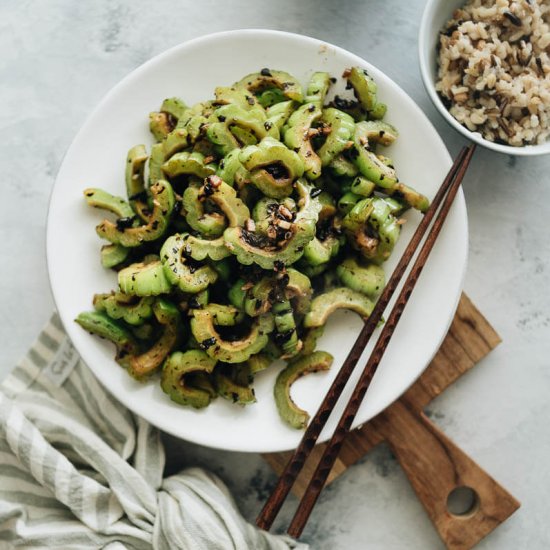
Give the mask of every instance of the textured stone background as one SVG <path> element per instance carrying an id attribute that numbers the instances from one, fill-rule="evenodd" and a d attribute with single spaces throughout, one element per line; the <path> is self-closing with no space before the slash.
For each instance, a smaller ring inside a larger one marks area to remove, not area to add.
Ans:
<path id="1" fill-rule="evenodd" d="M 276 0 L 265 2 L 250 0 L 180 2 L 157 0 L 75 2 L 68 0 L 3 0 L 0 4 L 0 169 L 3 197 L 0 221 L 0 256 L 2 268 L 0 350 L 0 377 L 5 376 L 39 331 L 53 309 L 46 272 L 45 229 L 49 195 L 64 152 L 89 113 L 111 86 L 147 59 L 178 43 L 213 31 L 249 27 L 275 28 L 311 35 L 349 49 L 381 68 L 414 98 L 437 127 L 454 156 L 464 141 L 436 113 L 423 89 L 417 64 L 417 33 L 424 1 Z M 547 425 L 550 414 L 549 324 L 550 318 L 548 217 L 550 205 L 549 158 L 517 159 L 479 149 L 465 186 L 470 225 L 470 257 L 465 289 L 503 337 L 504 343 L 478 367 L 431 405 L 433 416 L 446 433 L 524 503 L 520 511 L 478 546 L 482 549 L 536 549 L 550 547 L 547 501 L 550 447 Z M 443 547 L 396 462 L 387 449 L 379 448 L 324 492 L 303 538 L 318 550 L 374 548 L 385 550 L 423 550 Z M 244 514 L 252 520 L 276 479 L 257 455 L 232 454 L 176 443 L 179 464 L 200 464 L 213 468 L 230 485 Z M 281 517 L 288 519 L 292 509 L 286 506 Z"/>

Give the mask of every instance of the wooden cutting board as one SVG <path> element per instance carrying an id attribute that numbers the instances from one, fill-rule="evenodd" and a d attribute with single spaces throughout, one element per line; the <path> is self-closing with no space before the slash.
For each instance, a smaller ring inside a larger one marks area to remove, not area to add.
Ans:
<path id="1" fill-rule="evenodd" d="M 391 448 L 405 472 L 413 488 L 446 546 L 452 550 L 468 550 L 504 521 L 520 507 L 519 502 L 450 440 L 422 411 L 430 402 L 461 376 L 467 372 L 501 342 L 500 337 L 467 297 L 463 294 L 449 331 L 439 351 L 426 370 L 412 387 L 398 400 L 369 422 L 350 433 L 332 470 L 328 483 L 332 482 L 379 443 L 386 442 Z M 293 489 L 297 497 L 302 495 L 324 449 L 325 444 L 319 444 L 313 451 Z M 468 487 L 473 498 L 472 506 L 461 514 L 448 510 L 448 496 L 459 487 Z M 287 452 L 262 455 L 279 475 L 291 454 Z"/>

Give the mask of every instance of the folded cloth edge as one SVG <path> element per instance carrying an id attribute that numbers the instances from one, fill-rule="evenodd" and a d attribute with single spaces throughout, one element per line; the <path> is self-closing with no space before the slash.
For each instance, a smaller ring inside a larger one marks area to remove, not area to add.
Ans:
<path id="1" fill-rule="evenodd" d="M 0 385 L 0 549 L 4 543 L 10 547 L 78 548 L 123 547 L 129 548 L 234 550 L 306 550 L 308 546 L 285 536 L 271 534 L 256 528 L 241 516 L 228 490 L 217 476 L 199 468 L 190 468 L 163 480 L 165 453 L 159 430 L 129 411 L 104 389 L 81 360 L 64 331 L 58 315 L 54 314 L 26 355 Z"/>

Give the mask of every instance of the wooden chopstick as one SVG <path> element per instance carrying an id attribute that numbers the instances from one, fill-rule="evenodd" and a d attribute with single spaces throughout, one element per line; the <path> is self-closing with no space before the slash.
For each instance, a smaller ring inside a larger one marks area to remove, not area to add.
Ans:
<path id="1" fill-rule="evenodd" d="M 386 350 L 392 336 L 433 247 L 446 219 L 475 149 L 475 145 L 471 145 L 468 150 L 447 193 L 440 210 L 396 301 L 373 350 L 367 362 L 330 441 L 329 441 L 291 522 L 288 533 L 295 538 L 300 536 L 338 455 L 344 440 L 351 428 L 353 421 Z"/>
<path id="2" fill-rule="evenodd" d="M 277 515 L 318 438 L 332 410 L 339 398 L 354 368 L 385 310 L 446 193 L 457 175 L 463 163 L 468 164 L 475 148 L 471 147 L 462 149 L 433 200 L 430 207 L 419 224 L 404 253 L 399 261 L 368 319 L 334 380 L 317 412 L 308 426 L 297 448 L 285 467 L 274 490 L 265 504 L 256 521 L 258 526 L 264 529 L 269 529 Z"/>

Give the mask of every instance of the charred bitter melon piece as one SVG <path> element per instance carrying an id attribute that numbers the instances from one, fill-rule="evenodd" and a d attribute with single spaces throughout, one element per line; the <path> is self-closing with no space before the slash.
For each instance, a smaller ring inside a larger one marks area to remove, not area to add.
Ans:
<path id="1" fill-rule="evenodd" d="M 258 105 L 258 101 L 254 95 L 244 88 L 236 85 L 229 87 L 217 87 L 214 92 L 215 96 L 215 105 L 222 105 L 235 104 L 247 111 L 256 108 Z"/>
<path id="2" fill-rule="evenodd" d="M 407 208 L 412 207 L 423 213 L 425 213 L 429 207 L 430 203 L 429 199 L 412 188 L 401 182 L 398 182 L 390 188 L 381 189 L 382 192 L 388 195 L 399 203 L 401 203 L 398 209 L 395 203 L 389 203 L 392 209 L 392 212 L 396 215 L 406 210 Z"/>
<path id="3" fill-rule="evenodd" d="M 272 311 L 274 316 L 275 330 L 274 340 L 283 352 L 282 358 L 290 358 L 295 356 L 301 350 L 303 343 L 298 337 L 296 329 L 296 324 L 292 305 L 288 299 L 280 299 L 273 302 Z"/>
<path id="4" fill-rule="evenodd" d="M 150 185 L 156 182 L 165 178 L 164 174 L 162 170 L 162 166 L 165 161 L 165 157 L 164 148 L 162 143 L 156 143 L 152 145 L 148 165 L 149 169 L 149 173 L 148 180 Z"/>
<path id="5" fill-rule="evenodd" d="M 88 188 L 84 190 L 84 196 L 87 204 L 90 206 L 108 211 L 113 213 L 120 218 L 130 218 L 134 216 L 134 212 L 128 202 L 122 198 L 111 194 L 99 188 Z"/>
<path id="6" fill-rule="evenodd" d="M 247 335 L 242 338 L 225 340 L 215 328 L 215 319 L 213 314 L 205 310 L 194 310 L 191 322 L 191 332 L 203 350 L 211 357 L 227 363 L 238 363 L 246 361 L 250 356 L 260 352 L 267 343 L 269 334 L 273 329 L 273 318 L 269 315 L 263 315 L 254 320 Z"/>
<path id="7" fill-rule="evenodd" d="M 263 277 L 263 278 L 246 291 L 244 302 L 243 304 L 245 313 L 251 317 L 257 317 L 268 312 L 271 308 L 272 303 L 274 296 L 278 289 L 275 277 Z"/>
<path id="8" fill-rule="evenodd" d="M 399 181 L 394 168 L 381 160 L 371 149 L 369 144 L 368 135 L 370 131 L 367 122 L 356 123 L 354 138 L 354 147 L 356 152 L 355 159 L 355 163 L 360 171 L 367 179 L 384 188 L 391 188 Z"/>
<path id="9" fill-rule="evenodd" d="M 256 402 L 254 391 L 248 384 L 236 379 L 235 367 L 238 365 L 219 364 L 213 374 L 214 382 L 218 395 L 234 403 L 241 405 L 248 405 Z"/>
<path id="10" fill-rule="evenodd" d="M 127 258 L 130 252 L 130 249 L 121 245 L 115 244 L 103 245 L 100 251 L 101 264 L 105 268 L 112 268 L 117 266 L 124 262 Z"/>
<path id="11" fill-rule="evenodd" d="M 168 114 L 174 118 L 177 122 L 188 111 L 188 107 L 182 99 L 177 97 L 171 97 L 165 99 L 162 104 L 160 111 Z"/>
<path id="12" fill-rule="evenodd" d="M 319 276 L 326 272 L 329 268 L 331 264 L 329 262 L 320 264 L 316 266 L 312 266 L 306 261 L 302 258 L 296 263 L 296 267 L 309 278 L 314 278 Z"/>
<path id="13" fill-rule="evenodd" d="M 192 175 L 202 179 L 208 176 L 216 173 L 216 165 L 205 161 L 209 160 L 202 154 L 198 152 L 193 152 L 183 151 L 174 155 L 166 162 L 162 166 L 162 170 L 167 176 L 171 178 L 182 175 Z"/>
<path id="14" fill-rule="evenodd" d="M 336 271 L 342 283 L 353 290 L 363 293 L 372 298 L 374 298 L 379 295 L 383 288 L 385 283 L 385 274 L 383 268 L 375 264 L 361 262 L 356 258 L 351 257 L 347 258 L 336 267 Z"/>
<path id="15" fill-rule="evenodd" d="M 260 107 L 248 111 L 241 107 L 235 104 L 229 104 L 218 108 L 215 112 L 218 122 L 213 122 L 209 123 L 206 130 L 208 139 L 217 146 L 218 151 L 225 156 L 233 150 L 241 146 L 259 142 L 263 137 L 270 136 L 274 138 L 279 138 L 279 130 L 275 125 L 268 123 L 265 111 Z"/>
<path id="16" fill-rule="evenodd" d="M 314 298 L 311 304 L 311 309 L 304 319 L 304 327 L 308 328 L 324 326 L 329 316 L 337 309 L 348 309 L 358 313 L 361 317 L 365 318 L 369 316 L 374 308 L 374 304 L 368 297 L 361 293 L 344 287 L 339 287 L 324 293 Z"/>
<path id="17" fill-rule="evenodd" d="M 350 191 L 348 191 L 339 199 L 338 204 L 338 209 L 342 214 L 346 214 L 350 212 L 353 208 L 363 197 Z"/>
<path id="18" fill-rule="evenodd" d="M 212 303 L 205 305 L 202 309 L 210 313 L 213 317 L 213 324 L 220 326 L 234 326 L 244 321 L 244 313 L 236 307 L 232 305 L 225 305 Z"/>
<path id="19" fill-rule="evenodd" d="M 240 277 L 230 288 L 228 292 L 228 298 L 231 304 L 243 312 L 247 292 L 245 289 L 246 281 Z"/>
<path id="20" fill-rule="evenodd" d="M 173 284 L 179 287 L 182 291 L 192 293 L 197 293 L 205 290 L 208 286 L 216 281 L 218 276 L 215 270 L 206 265 L 197 265 L 195 261 L 186 257 L 186 240 L 183 235 L 175 234 L 167 239 L 163 245 L 161 250 L 160 255 L 166 278 Z"/>
<path id="21" fill-rule="evenodd" d="M 281 90 L 286 98 L 299 102 L 303 102 L 303 93 L 301 85 L 299 81 L 287 72 L 268 69 L 264 68 L 260 72 L 247 75 L 235 84 L 235 86 L 242 87 L 255 94 L 257 94 L 267 89 L 274 88 Z"/>
<path id="22" fill-rule="evenodd" d="M 266 236 L 269 232 L 269 226 L 275 224 L 279 221 L 289 222 L 293 220 L 296 212 L 296 202 L 290 197 L 286 197 L 281 200 L 269 197 L 263 197 L 255 203 L 252 213 L 256 232 Z"/>
<path id="23" fill-rule="evenodd" d="M 119 244 L 128 247 L 135 247 L 140 245 L 144 242 L 156 240 L 164 234 L 166 230 L 174 207 L 175 201 L 174 193 L 170 184 L 165 181 L 161 180 L 150 186 L 150 192 L 152 197 L 153 209 L 145 225 L 133 226 L 133 220 L 127 220 L 127 218 L 121 218 L 115 223 L 105 220 L 96 227 L 97 234 L 102 238 L 106 239 L 115 244 Z"/>
<path id="24" fill-rule="evenodd" d="M 249 173 L 251 182 L 268 197 L 281 198 L 289 196 L 292 192 L 292 185 L 295 180 L 303 175 L 304 165 L 298 154 L 290 150 L 283 144 L 275 139 L 269 137 L 262 139 L 258 146 L 249 146 L 242 150 L 239 156 L 239 160 Z"/>
<path id="25" fill-rule="evenodd" d="M 270 366 L 272 362 L 270 358 L 265 354 L 261 353 L 259 354 L 253 355 L 243 364 L 246 365 L 246 370 L 249 376 L 253 376 L 257 373 L 262 371 L 266 369 Z"/>
<path id="26" fill-rule="evenodd" d="M 139 209 L 136 206 L 137 198 L 145 194 L 145 185 L 144 172 L 145 166 L 148 156 L 144 145 L 137 145 L 128 150 L 125 172 L 125 179 L 127 195 L 129 199 L 130 206 L 134 212 L 138 213 Z"/>
<path id="27" fill-rule="evenodd" d="M 306 92 L 305 103 L 314 103 L 318 108 L 322 108 L 331 83 L 330 76 L 328 72 L 315 72 L 311 77 Z"/>
<path id="28" fill-rule="evenodd" d="M 397 219 L 392 215 L 390 206 L 383 198 L 373 197 L 360 200 L 344 218 L 342 224 L 352 246 L 359 251 L 366 258 L 375 263 L 380 264 L 388 259 L 400 235 L 400 226 Z"/>
<path id="29" fill-rule="evenodd" d="M 193 145 L 199 141 L 204 134 L 205 129 L 213 110 L 213 105 L 209 102 L 200 102 L 187 109 L 183 115 L 178 121 L 177 128 L 182 128 L 187 132 L 189 145 Z"/>
<path id="30" fill-rule="evenodd" d="M 300 208 L 289 229 L 289 237 L 282 246 L 274 247 L 274 250 L 267 250 L 264 242 L 265 238 L 247 230 L 241 227 L 229 228 L 224 231 L 224 238 L 227 246 L 241 264 L 248 265 L 255 263 L 266 269 L 270 269 L 279 264 L 291 265 L 302 256 L 304 246 L 315 236 L 315 227 L 321 207 L 318 201 L 310 196 L 310 187 L 300 179 L 295 182 L 300 198 L 298 204 Z"/>
<path id="31" fill-rule="evenodd" d="M 120 197 L 115 196 L 101 189 L 95 188 L 89 188 L 84 191 L 85 199 L 88 205 L 97 208 L 109 211 L 115 214 L 118 218 L 127 220 L 130 225 L 136 225 L 138 221 L 132 208 L 129 203 Z M 112 268 L 124 262 L 128 256 L 130 252 L 129 248 L 119 244 L 111 244 L 102 246 L 100 254 L 102 266 L 106 268 Z"/>
<path id="32" fill-rule="evenodd" d="M 286 101 L 286 98 L 282 91 L 277 88 L 269 88 L 262 92 L 261 92 L 257 99 L 258 102 L 262 107 L 267 108 L 276 104 Z"/>
<path id="33" fill-rule="evenodd" d="M 331 210 L 326 214 L 329 216 L 318 223 L 315 237 L 305 245 L 302 261 L 313 267 L 319 266 L 327 263 L 339 253 L 341 247 L 345 242 L 345 238 L 342 234 L 340 217 L 335 217 L 334 213 L 336 210 L 333 205 L 325 205 L 325 211 Z"/>
<path id="34" fill-rule="evenodd" d="M 121 292 L 129 295 L 142 296 L 152 296 L 169 293 L 172 288 L 171 284 L 160 261 L 156 260 L 151 262 L 134 263 L 118 272 L 118 282 Z"/>
<path id="35" fill-rule="evenodd" d="M 267 119 L 266 124 L 276 126 L 280 132 L 285 123 L 286 124 L 293 111 L 294 107 L 294 101 L 284 101 L 271 106 L 266 109 Z"/>
<path id="36" fill-rule="evenodd" d="M 311 280 L 304 274 L 297 270 L 291 267 L 287 268 L 288 281 L 285 288 L 285 295 L 292 301 L 295 312 L 300 315 L 307 313 L 310 307 L 312 292 Z"/>
<path id="37" fill-rule="evenodd" d="M 160 112 L 151 112 L 149 115 L 149 126 L 150 130 L 154 137 L 158 142 L 162 141 L 174 128 L 176 122 L 168 113 Z"/>
<path id="38" fill-rule="evenodd" d="M 266 123 L 267 119 L 264 108 L 259 107 L 248 110 L 242 108 L 234 104 L 231 105 L 225 105 L 216 109 L 215 116 L 227 126 L 231 130 L 235 127 L 251 132 L 258 141 L 268 136 L 275 138 L 279 137 L 279 129 Z"/>
<path id="39" fill-rule="evenodd" d="M 220 395 L 236 403 L 245 405 L 255 401 L 254 392 L 250 385 L 253 383 L 254 377 L 257 373 L 266 369 L 271 365 L 272 359 L 267 355 L 262 353 L 251 356 L 246 362 L 228 365 L 229 364 L 221 364 L 215 375 L 221 374 L 222 378 L 218 380 L 218 387 Z M 234 390 L 233 392 L 227 390 Z"/>
<path id="40" fill-rule="evenodd" d="M 192 110 L 186 105 L 184 101 L 176 97 L 172 97 L 164 100 L 162 104 L 159 112 L 153 112 L 149 114 L 150 122 L 150 129 L 156 140 L 160 142 L 171 132 L 182 123 Z"/>
<path id="41" fill-rule="evenodd" d="M 321 160 L 323 166 L 328 166 L 333 160 L 338 155 L 351 145 L 350 141 L 353 137 L 355 126 L 355 122 L 351 116 L 335 108 L 325 108 L 322 113 L 322 121 L 329 126 L 331 130 L 322 146 L 318 149 L 318 154 Z"/>
<path id="42" fill-rule="evenodd" d="M 206 289 L 198 293 L 193 294 L 188 301 L 188 305 L 190 309 L 199 309 L 205 306 L 209 303 L 210 295 L 209 289 Z"/>
<path id="43" fill-rule="evenodd" d="M 376 188 L 376 185 L 365 177 L 359 174 L 352 182 L 350 190 L 352 194 L 358 195 L 361 197 L 368 197 L 372 196 Z"/>
<path id="44" fill-rule="evenodd" d="M 408 210 L 410 206 L 406 201 L 397 199 L 392 197 L 384 197 L 385 202 L 387 203 L 390 208 L 391 214 L 395 216 L 399 216 Z"/>
<path id="45" fill-rule="evenodd" d="M 359 172 L 357 166 L 342 153 L 337 155 L 330 161 L 329 166 L 330 171 L 337 177 L 346 177 L 344 178 L 355 177 Z"/>
<path id="46" fill-rule="evenodd" d="M 130 325 L 140 325 L 153 316 L 153 310 L 152 306 L 154 301 L 153 297 L 143 297 L 137 298 L 134 296 L 125 294 L 121 292 L 113 292 L 106 294 L 95 294 L 93 300 L 93 305 L 97 311 L 105 311 L 112 319 L 122 319 Z"/>
<path id="47" fill-rule="evenodd" d="M 373 143 L 380 143 L 381 145 L 388 146 L 395 142 L 399 135 L 397 129 L 388 123 L 377 120 L 368 121 L 362 122 L 366 137 Z"/>
<path id="48" fill-rule="evenodd" d="M 210 240 L 185 233 L 181 233 L 182 238 L 185 242 L 185 253 L 194 260 L 199 261 L 205 260 L 207 258 L 217 262 L 231 255 L 231 252 L 226 248 L 224 238 L 220 237 Z"/>
<path id="49" fill-rule="evenodd" d="M 371 126 L 372 122 L 362 122 L 357 124 L 354 137 L 354 149 L 356 153 L 354 161 L 360 171 L 367 179 L 375 184 L 383 192 L 398 199 L 403 199 L 406 203 L 420 211 L 425 212 L 429 206 L 429 200 L 423 195 L 398 180 L 395 170 L 390 159 L 374 153 L 370 148 L 368 136 L 372 131 Z"/>
<path id="50" fill-rule="evenodd" d="M 335 202 L 333 198 L 329 193 L 325 191 L 321 191 L 318 195 L 318 200 L 321 205 L 321 209 L 319 213 L 319 222 L 333 217 L 337 212 Z"/>
<path id="51" fill-rule="evenodd" d="M 104 312 L 94 311 L 80 313 L 75 320 L 80 326 L 90 333 L 106 339 L 114 343 L 117 350 L 116 361 L 120 362 L 130 354 L 138 353 L 139 345 L 129 330 L 124 327 L 122 323 L 111 318 Z"/>
<path id="52" fill-rule="evenodd" d="M 249 176 L 247 171 L 239 160 L 241 149 L 234 149 L 221 160 L 218 167 L 217 174 L 224 182 L 231 186 L 241 187 L 248 178 Z"/>
<path id="53" fill-rule="evenodd" d="M 236 191 L 217 176 L 209 176 L 201 187 L 191 186 L 184 191 L 184 207 L 187 213 L 186 220 L 192 228 L 209 236 L 219 236 L 227 224 L 231 227 L 243 225 L 250 216 L 248 208 L 237 195 Z M 205 213 L 201 203 L 206 200 L 212 202 L 222 211 L 225 217 L 215 212 Z"/>
<path id="54" fill-rule="evenodd" d="M 173 352 L 166 360 L 162 368 L 161 381 L 161 389 L 168 394 L 171 400 L 179 404 L 199 409 L 209 405 L 216 392 L 209 380 L 209 376 L 197 377 L 198 375 L 211 375 L 217 362 L 201 350 L 190 350 L 185 352 Z"/>
<path id="55" fill-rule="evenodd" d="M 302 336 L 303 346 L 296 358 L 303 357 L 307 357 L 311 355 L 315 350 L 317 343 L 319 339 L 323 335 L 325 327 L 321 326 L 322 327 L 317 327 L 306 329 L 305 333 Z"/>
<path id="56" fill-rule="evenodd" d="M 369 118 L 380 119 L 385 115 L 387 109 L 385 104 L 378 101 L 377 94 L 378 88 L 373 78 L 369 75 L 367 71 L 358 67 L 353 67 L 349 72 L 347 78 L 349 83 L 353 88 L 357 99 L 363 109 L 367 111 Z"/>
<path id="57" fill-rule="evenodd" d="M 177 344 L 179 337 L 181 320 L 180 313 L 176 307 L 170 302 L 163 299 L 157 299 L 153 306 L 153 311 L 156 319 L 163 328 L 162 333 L 158 340 L 146 351 L 139 355 L 131 355 L 129 359 L 128 370 L 132 376 L 138 379 L 142 379 L 150 375 L 158 369 L 168 355 Z"/>
<path id="58" fill-rule="evenodd" d="M 237 195 L 236 191 L 218 176 L 209 176 L 206 180 L 201 189 L 201 194 L 216 204 L 219 209 L 224 213 L 230 227 L 242 225 L 250 216 L 250 212 L 248 208 L 244 203 Z"/>
<path id="59" fill-rule="evenodd" d="M 214 146 L 217 152 L 225 157 L 235 150 L 238 150 L 241 146 L 241 144 L 225 122 L 218 121 L 209 123 L 206 128 L 206 135 L 208 139 Z"/>
<path id="60" fill-rule="evenodd" d="M 218 237 L 222 235 L 227 225 L 224 216 L 218 212 L 206 212 L 203 205 L 203 201 L 207 198 L 201 191 L 202 187 L 198 185 L 190 185 L 185 190 L 183 196 L 183 206 L 185 213 L 185 219 L 191 228 L 205 236 L 210 237 Z"/>
<path id="61" fill-rule="evenodd" d="M 333 358 L 329 353 L 318 351 L 306 357 L 302 357 L 289 363 L 278 375 L 274 388 L 274 395 L 276 404 L 280 417 L 288 424 L 292 427 L 298 429 L 305 429 L 309 420 L 309 414 L 304 410 L 298 407 L 292 399 L 290 395 L 290 387 L 297 379 L 309 373 L 316 372 L 323 370 L 328 370 L 332 364 Z"/>
<path id="62" fill-rule="evenodd" d="M 256 317 L 270 311 L 274 302 L 287 299 L 292 300 L 292 308 L 300 315 L 305 314 L 309 309 L 312 292 L 311 282 L 307 276 L 290 266 L 282 276 L 266 276 L 249 288 L 243 279 L 239 279 L 230 290 L 230 301 L 237 307 L 244 310 L 249 317 Z"/>
<path id="63" fill-rule="evenodd" d="M 304 173 L 307 178 L 311 180 L 317 179 L 321 174 L 321 160 L 315 151 L 312 144 L 312 138 L 316 133 L 312 126 L 321 116 L 321 109 L 317 107 L 315 103 L 306 103 L 298 108 L 289 118 L 286 129 L 284 132 L 284 141 L 287 146 L 298 154 L 302 161 L 304 166 Z"/>
<path id="64" fill-rule="evenodd" d="M 167 159 L 171 158 L 172 156 L 186 148 L 189 145 L 188 140 L 188 132 L 183 128 L 176 128 L 168 134 L 162 142 L 162 149 L 163 153 L 162 158 L 162 164 Z"/>
<path id="65" fill-rule="evenodd" d="M 315 267 L 327 263 L 338 254 L 343 239 L 339 236 L 331 233 L 321 240 L 317 237 L 315 237 L 305 245 L 303 258 L 310 266 Z"/>

